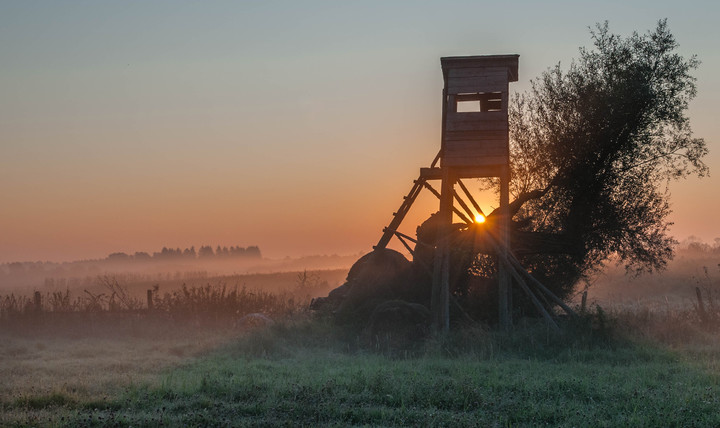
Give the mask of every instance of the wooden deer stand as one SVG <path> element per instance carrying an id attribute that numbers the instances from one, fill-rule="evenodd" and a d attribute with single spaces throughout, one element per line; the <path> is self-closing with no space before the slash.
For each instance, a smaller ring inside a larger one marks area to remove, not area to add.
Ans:
<path id="1" fill-rule="evenodd" d="M 440 238 L 435 250 L 431 310 L 436 331 L 446 333 L 449 329 L 450 280 L 450 245 L 449 238 L 454 214 L 468 223 L 472 222 L 473 213 L 454 188 L 457 183 L 479 214 L 484 214 L 460 179 L 467 178 L 498 177 L 500 182 L 500 214 L 498 234 L 494 239 L 498 257 L 498 300 L 499 323 L 502 329 L 509 329 L 512 323 L 510 296 L 511 279 L 515 279 L 552 326 L 558 328 L 547 311 L 527 285 L 526 278 L 541 292 L 568 312 L 573 311 L 540 283 L 529 275 L 512 254 L 509 247 L 509 184 L 510 178 L 509 155 L 508 96 L 509 82 L 518 81 L 518 55 L 491 55 L 483 56 L 443 57 L 441 61 L 444 82 L 442 112 L 441 149 L 429 168 L 421 168 L 420 176 L 398 210 L 375 248 L 385 248 L 393 236 L 398 237 L 403 245 L 412 252 L 406 240 L 414 240 L 397 230 L 421 190 L 426 187 L 439 198 Z M 429 185 L 428 180 L 441 180 L 441 191 L 438 192 Z M 463 208 L 464 213 L 454 206 L 454 199 Z"/>

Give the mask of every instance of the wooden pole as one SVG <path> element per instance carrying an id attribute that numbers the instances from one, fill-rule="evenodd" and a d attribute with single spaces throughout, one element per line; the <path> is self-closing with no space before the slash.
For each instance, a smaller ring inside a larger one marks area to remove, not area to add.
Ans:
<path id="1" fill-rule="evenodd" d="M 461 197 L 455 189 L 453 189 L 453 195 L 455 199 L 458 203 L 463 209 L 471 220 L 472 221 L 474 222 L 475 216 L 475 215 L 469 207 Z"/>
<path id="2" fill-rule="evenodd" d="M 414 251 L 407 242 L 406 242 L 401 233 L 397 232 L 396 231 L 395 235 L 401 243 L 411 255 L 414 259 Z"/>
<path id="3" fill-rule="evenodd" d="M 472 195 L 462 181 L 463 180 L 457 179 L 457 183 L 463 191 L 468 199 L 471 203 L 477 212 L 478 213 L 484 216 L 485 216 L 485 213 L 484 213 L 479 205 L 472 196 Z"/>
<path id="4" fill-rule="evenodd" d="M 508 273 L 514 277 L 521 288 L 530 298 L 532 302 L 547 322 L 549 326 L 553 328 L 553 330 L 558 331 L 559 329 L 557 325 L 552 318 L 548 311 L 544 308 L 542 304 L 535 295 L 529 288 L 527 284 L 518 271 L 511 266 L 507 266 L 508 270 Z"/>
<path id="5" fill-rule="evenodd" d="M 42 297 L 40 292 L 35 290 L 34 295 L 34 308 L 35 312 L 39 314 L 42 310 Z"/>
<path id="6" fill-rule="evenodd" d="M 459 210 L 451 204 L 451 208 L 453 213 L 455 214 L 462 220 L 467 224 L 471 224 L 473 222 L 467 217 Z M 439 199 L 441 199 L 441 193 L 434 189 L 429 183 L 425 182 L 424 185 L 431 193 Z"/>
<path id="7" fill-rule="evenodd" d="M 512 325 L 509 298 L 511 279 L 508 273 L 509 265 L 508 256 L 509 238 L 509 169 L 506 165 L 503 171 L 500 181 L 500 214 L 499 235 L 498 264 L 499 268 L 498 275 L 498 312 L 500 329 L 509 330 Z"/>
<path id="8" fill-rule="evenodd" d="M 430 168 L 434 168 L 437 164 L 441 158 L 442 150 L 442 148 L 437 154 L 433 161 L 432 162 Z M 444 128 L 444 116 L 443 118 L 443 130 Z"/>
<path id="9" fill-rule="evenodd" d="M 152 311 L 153 309 L 153 294 L 151 289 L 148 289 L 147 292 L 147 305 L 148 311 Z"/>
<path id="10" fill-rule="evenodd" d="M 512 253 L 508 253 L 508 259 L 510 264 L 515 266 L 517 270 L 521 271 L 538 289 L 546 294 L 553 302 L 557 304 L 569 315 L 574 316 L 578 315 L 566 304 L 526 270 Z"/>
<path id="11" fill-rule="evenodd" d="M 450 266 L 449 254 L 450 250 L 449 245 L 453 211 L 453 177 L 449 168 L 443 168 L 443 173 L 439 211 L 440 221 L 440 236 L 435 253 L 435 259 L 433 277 L 433 287 L 431 299 L 431 307 L 433 315 L 434 327 L 436 332 L 443 334 L 449 332 L 449 272 Z"/>
<path id="12" fill-rule="evenodd" d="M 705 322 L 708 318 L 705 309 L 700 288 L 696 287 L 695 289 L 698 303 L 698 311 L 702 321 Z"/>

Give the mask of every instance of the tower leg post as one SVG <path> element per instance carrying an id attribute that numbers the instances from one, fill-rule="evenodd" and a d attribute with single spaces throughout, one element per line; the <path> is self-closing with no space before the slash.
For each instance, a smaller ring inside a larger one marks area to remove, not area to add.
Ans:
<path id="1" fill-rule="evenodd" d="M 431 309 L 433 316 L 433 324 L 436 332 L 443 334 L 449 332 L 450 274 L 450 235 L 452 223 L 453 207 L 453 196 L 454 178 L 450 168 L 444 168 L 443 172 L 439 212 L 440 220 L 440 233 L 436 249 L 433 276 L 433 286 L 431 298 Z"/>
<path id="2" fill-rule="evenodd" d="M 510 330 L 512 322 L 511 316 L 510 297 L 511 278 L 508 271 L 509 267 L 508 263 L 509 233 L 509 173 L 508 168 L 504 168 L 500 183 L 500 207 L 501 215 L 499 227 L 499 239 L 498 264 L 499 268 L 498 275 L 498 307 L 499 325 L 502 330 Z"/>

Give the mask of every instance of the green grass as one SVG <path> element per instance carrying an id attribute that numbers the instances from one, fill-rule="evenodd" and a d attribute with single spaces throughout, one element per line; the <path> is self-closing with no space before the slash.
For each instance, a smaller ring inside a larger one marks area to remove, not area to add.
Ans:
<path id="1" fill-rule="evenodd" d="M 471 358 L 429 358 L 390 360 L 381 356 L 313 353 L 275 360 L 237 358 L 231 354 L 220 354 L 196 363 L 170 375 L 160 388 L 135 390 L 121 418 L 130 425 L 152 423 L 160 420 L 183 425 L 229 424 L 372 425 L 464 425 L 501 426 L 524 425 L 608 426 L 631 425 L 662 426 L 713 426 L 719 424 L 717 378 L 709 379 L 702 373 L 666 357 L 640 358 L 633 362 L 567 362 L 509 359 L 484 361 Z"/>
<path id="2" fill-rule="evenodd" d="M 306 322 L 279 324 L 270 329 L 236 337 L 215 350 L 187 360 L 185 364 L 164 371 L 151 382 L 130 385 L 105 400 L 78 397 L 61 391 L 22 397 L 2 404 L 3 416 L 0 421 L 3 425 L 119 426 L 529 426 L 720 426 L 720 350 L 716 347 L 699 346 L 690 351 L 672 351 L 646 340 L 631 340 L 601 335 L 596 331 L 565 325 L 564 334 L 550 334 L 542 324 L 521 326 L 510 336 L 471 328 L 443 340 L 429 341 L 420 347 L 404 352 L 372 351 L 362 347 L 363 337 L 338 331 L 321 322 Z"/>

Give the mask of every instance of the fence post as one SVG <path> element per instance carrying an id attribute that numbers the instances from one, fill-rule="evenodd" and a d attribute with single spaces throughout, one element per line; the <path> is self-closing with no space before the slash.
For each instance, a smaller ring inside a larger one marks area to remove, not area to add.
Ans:
<path id="1" fill-rule="evenodd" d="M 147 292 L 147 306 L 148 312 L 152 311 L 153 309 L 153 294 L 151 289 L 148 289 Z"/>
<path id="2" fill-rule="evenodd" d="M 34 308 L 36 313 L 41 313 L 42 309 L 42 297 L 40 292 L 35 290 L 34 295 Z"/>
<path id="3" fill-rule="evenodd" d="M 705 322 L 707 319 L 707 315 L 704 307 L 704 303 L 703 303 L 701 291 L 699 287 L 695 287 L 698 303 L 698 311 L 702 321 Z"/>

